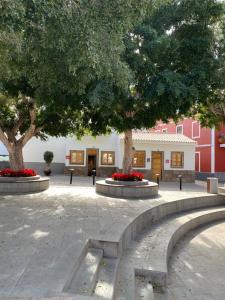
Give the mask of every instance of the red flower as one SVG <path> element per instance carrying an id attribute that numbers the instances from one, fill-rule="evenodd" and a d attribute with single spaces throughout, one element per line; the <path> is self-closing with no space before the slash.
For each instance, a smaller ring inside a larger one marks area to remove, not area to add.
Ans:
<path id="1" fill-rule="evenodd" d="M 144 175 L 142 173 L 136 172 L 132 172 L 134 173 L 127 174 L 119 173 L 115 173 L 112 175 L 112 179 L 120 181 L 142 181 L 144 179 Z"/>
<path id="2" fill-rule="evenodd" d="M 1 172 L 0 170 L 0 176 L 7 177 L 30 177 L 35 176 L 38 174 L 32 169 L 26 169 L 15 171 L 9 168 L 5 169 L 4 168 Z"/>

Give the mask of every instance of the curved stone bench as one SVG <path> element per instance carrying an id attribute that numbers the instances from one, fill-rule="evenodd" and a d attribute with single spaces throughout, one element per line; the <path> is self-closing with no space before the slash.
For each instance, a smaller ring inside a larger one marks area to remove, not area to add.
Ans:
<path id="1" fill-rule="evenodd" d="M 209 197 L 197 198 L 196 207 L 203 208 L 196 211 L 187 209 L 188 200 L 194 205 L 193 199 L 184 199 L 176 201 L 177 207 L 177 211 L 181 210 L 182 214 L 177 215 L 173 215 L 174 203 L 169 207 L 162 204 L 149 210 L 155 218 L 149 219 L 144 221 L 141 216 L 147 216 L 146 212 L 142 214 L 138 217 L 128 226 L 123 235 L 117 249 L 117 253 L 120 257 L 120 264 L 117 273 L 117 282 L 118 286 L 114 287 L 116 291 L 121 291 L 118 296 L 125 295 L 125 299 L 135 300 L 135 296 L 142 299 L 154 299 L 153 292 L 151 286 L 156 287 L 162 291 L 166 290 L 168 274 L 168 262 L 175 244 L 188 232 L 200 226 L 219 220 L 225 220 L 225 197 L 217 196 Z M 210 207 L 215 205 L 219 206 L 206 209 L 205 206 Z M 131 227 L 135 231 L 131 232 Z"/>
<path id="2" fill-rule="evenodd" d="M 217 220 L 225 219 L 225 207 L 221 208 L 212 208 L 210 209 L 187 213 L 176 217 L 172 217 L 165 221 L 161 223 L 157 224 L 156 228 L 149 229 L 147 234 L 151 234 L 151 239 L 143 239 L 141 243 L 136 245 L 135 252 L 141 247 L 143 257 L 145 257 L 145 248 L 150 254 L 149 260 L 144 260 L 137 262 L 137 267 L 135 267 L 135 275 L 147 277 L 152 283 L 154 285 L 161 288 L 163 290 L 167 287 L 168 269 L 168 262 L 171 255 L 174 247 L 178 241 L 180 239 L 186 234 L 190 231 L 199 227 Z"/>
<path id="3" fill-rule="evenodd" d="M 29 177 L 0 177 L 0 194 L 15 194 L 32 193 L 41 192 L 49 188 L 49 178 L 45 177 L 40 177 L 38 174 L 37 176 Z"/>
<path id="4" fill-rule="evenodd" d="M 149 182 L 148 180 L 138 181 L 128 182 L 130 181 L 115 181 L 111 179 L 107 179 L 105 180 L 101 180 L 96 182 L 96 192 L 99 194 L 111 197 L 124 198 L 147 198 L 158 195 L 158 184 L 157 184 L 153 182 Z"/>
<path id="5" fill-rule="evenodd" d="M 138 259 L 136 258 L 132 261 L 136 262 L 136 269 L 133 265 L 128 271 L 128 267 L 131 262 L 128 255 L 133 246 L 140 244 L 135 239 L 145 230 L 149 230 L 151 233 L 152 226 L 156 226 L 160 222 L 167 218 L 168 216 L 173 217 L 174 213 L 178 213 L 185 212 L 189 213 L 191 209 L 200 208 L 213 207 L 217 206 L 220 207 L 225 205 L 225 197 L 220 195 L 208 195 L 199 197 L 182 199 L 164 203 L 160 203 L 160 202 L 153 207 L 143 212 L 134 219 L 124 230 L 119 240 L 97 240 L 91 239 L 88 241 L 89 247 L 103 250 L 103 257 L 109 259 L 117 259 L 121 261 L 122 269 L 119 263 L 119 269 L 115 269 L 115 273 L 116 280 L 106 284 L 101 282 L 102 286 L 111 286 L 114 292 L 118 291 L 118 287 L 114 283 L 120 281 L 120 271 L 124 272 L 127 278 L 122 294 L 125 299 L 135 300 L 135 284 L 137 281 L 137 276 L 139 275 L 143 277 L 145 273 L 149 277 L 150 273 L 154 275 L 154 284 L 156 284 L 158 276 L 158 271 L 152 273 L 153 270 L 144 268 L 146 267 L 145 261 L 143 264 L 138 264 Z M 147 279 L 147 298 L 142 299 L 151 299 L 149 294 L 153 294 L 151 289 L 151 285 Z M 160 273 L 159 279 L 166 275 Z M 123 262 L 125 257 L 128 257 L 128 261 Z M 142 249 L 140 249 L 140 255 L 142 255 Z M 169 247 L 173 247 L 171 243 Z"/>

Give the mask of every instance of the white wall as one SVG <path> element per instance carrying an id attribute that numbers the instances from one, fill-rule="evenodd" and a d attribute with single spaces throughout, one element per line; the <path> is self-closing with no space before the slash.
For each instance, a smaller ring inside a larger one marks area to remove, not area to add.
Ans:
<path id="1" fill-rule="evenodd" d="M 78 140 L 74 137 L 75 138 L 67 138 L 66 143 L 65 157 L 70 155 L 70 150 L 86 150 L 86 148 L 99 149 L 99 166 L 101 166 L 101 151 L 115 151 L 115 165 L 110 165 L 113 166 L 117 166 L 118 164 L 118 135 L 114 133 L 113 134 L 106 136 L 99 136 L 95 138 L 90 136 L 86 136 L 81 139 L 82 140 Z M 65 159 L 65 165 L 68 166 L 69 164 L 69 159 Z M 84 166 L 86 163 L 86 152 L 85 154 L 84 161 Z"/>
<path id="2" fill-rule="evenodd" d="M 48 150 L 54 152 L 54 158 L 53 162 L 58 163 L 65 163 L 66 166 L 69 166 L 69 160 L 65 157 L 70 155 L 70 150 L 86 150 L 86 148 L 94 148 L 99 149 L 99 166 L 101 166 L 101 151 L 115 151 L 115 166 L 122 168 L 123 154 L 123 140 L 119 141 L 119 137 L 116 133 L 108 136 L 99 136 L 95 138 L 88 136 L 83 137 L 80 141 L 74 137 L 62 138 L 50 138 L 45 142 L 35 138 L 31 139 L 24 148 L 24 162 L 44 162 L 43 157 L 44 152 Z M 134 142 L 134 146 L 136 150 L 142 150 L 146 151 L 146 168 L 143 169 L 151 169 L 151 158 L 152 151 L 164 151 L 164 170 L 180 170 L 180 168 L 170 168 L 171 155 L 171 151 L 180 151 L 184 152 L 184 170 L 188 170 L 195 171 L 195 145 L 191 144 L 174 144 L 170 143 L 164 144 L 145 142 Z M 83 163 L 86 164 L 86 156 Z M 147 158 L 150 158 L 150 162 L 147 162 Z M 169 159 L 169 163 L 165 162 Z"/>
<path id="3" fill-rule="evenodd" d="M 141 150 L 146 151 L 146 167 L 141 169 L 146 169 L 151 170 L 152 151 L 163 151 L 164 153 L 164 170 L 181 170 L 181 168 L 171 168 L 171 152 L 173 151 L 184 152 L 184 165 L 183 170 L 189 170 L 194 171 L 195 169 L 195 145 L 186 144 L 182 144 L 176 143 L 178 144 L 163 143 L 165 144 L 146 142 L 134 142 L 134 146 L 136 150 Z M 122 157 L 123 159 L 122 155 L 119 160 L 118 168 L 122 168 Z M 123 142 L 121 139 L 121 153 L 123 153 L 124 145 L 123 147 Z M 149 157 L 151 161 L 147 162 L 147 160 Z M 166 160 L 169 160 L 169 163 L 166 163 Z M 142 168 L 137 168 L 140 169 Z"/>
<path id="4" fill-rule="evenodd" d="M 64 163 L 65 159 L 66 147 L 66 141 L 67 139 L 62 137 L 54 138 L 56 137 L 51 137 L 46 141 L 40 141 L 42 140 L 36 138 L 32 138 L 25 146 L 23 150 L 24 160 L 24 162 L 44 162 L 43 155 L 45 151 L 52 151 L 54 155 L 53 163 Z"/>

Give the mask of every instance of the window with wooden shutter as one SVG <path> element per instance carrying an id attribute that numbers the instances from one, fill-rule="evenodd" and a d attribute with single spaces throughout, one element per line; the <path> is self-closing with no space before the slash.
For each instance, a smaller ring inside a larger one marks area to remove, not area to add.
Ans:
<path id="1" fill-rule="evenodd" d="M 80 150 L 71 150 L 70 153 L 70 164 L 72 164 L 83 165 L 84 163 L 84 151 Z"/>
<path id="2" fill-rule="evenodd" d="M 101 165 L 114 165 L 115 163 L 115 152 L 113 151 L 101 151 Z"/>
<path id="3" fill-rule="evenodd" d="M 183 168 L 184 164 L 184 152 L 171 152 L 171 168 Z"/>
<path id="4" fill-rule="evenodd" d="M 144 151 L 135 151 L 135 152 L 133 160 L 133 167 L 138 168 L 144 168 L 145 166 L 145 162 L 146 152 Z"/>

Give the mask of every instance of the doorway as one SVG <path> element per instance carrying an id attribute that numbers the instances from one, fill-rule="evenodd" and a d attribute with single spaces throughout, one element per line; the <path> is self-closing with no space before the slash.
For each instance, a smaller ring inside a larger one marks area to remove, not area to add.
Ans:
<path id="1" fill-rule="evenodd" d="M 159 151 L 153 151 L 152 154 L 152 161 L 151 170 L 152 178 L 155 179 L 156 179 L 156 174 L 159 174 L 159 178 L 162 179 L 163 165 L 163 152 Z"/>
<path id="2" fill-rule="evenodd" d="M 88 176 L 91 176 L 92 174 L 93 169 L 97 170 L 96 169 L 96 155 L 88 155 Z"/>
<path id="3" fill-rule="evenodd" d="M 87 153 L 86 157 L 87 169 L 87 175 L 90 176 L 92 175 L 93 168 L 94 169 L 96 170 L 98 167 L 98 149 L 94 149 L 94 148 L 92 149 L 86 149 L 86 153 Z"/>

